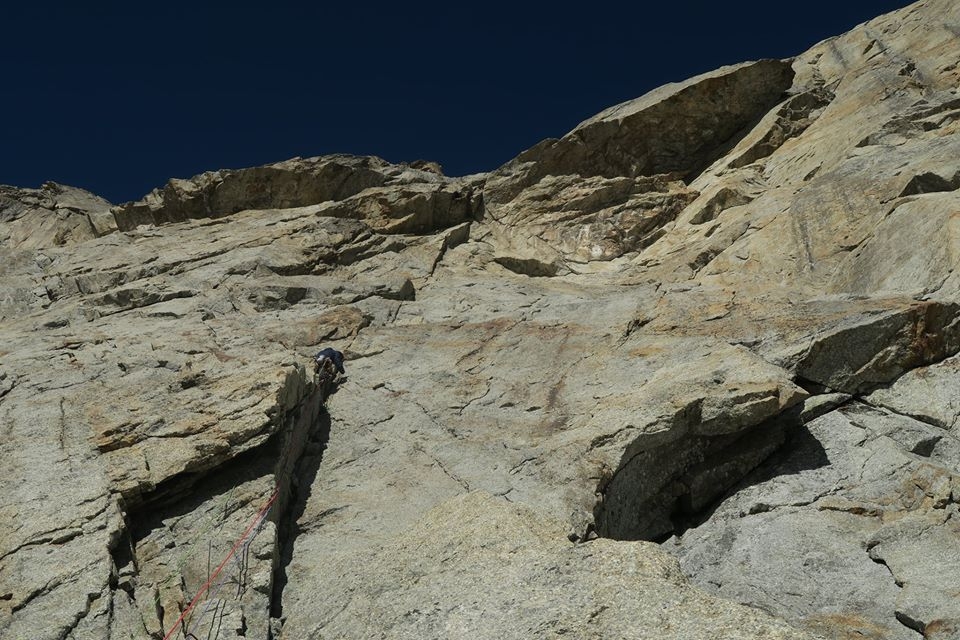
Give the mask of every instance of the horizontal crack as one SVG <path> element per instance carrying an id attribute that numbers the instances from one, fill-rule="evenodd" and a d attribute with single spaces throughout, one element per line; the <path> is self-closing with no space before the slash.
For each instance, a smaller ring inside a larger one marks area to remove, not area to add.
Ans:
<path id="1" fill-rule="evenodd" d="M 855 401 L 875 409 L 885 411 L 898 416 L 914 420 L 941 430 L 949 431 L 953 425 L 944 425 L 932 418 L 921 415 L 902 412 L 882 402 L 875 403 L 865 398 L 863 394 L 859 394 L 851 399 Z"/>

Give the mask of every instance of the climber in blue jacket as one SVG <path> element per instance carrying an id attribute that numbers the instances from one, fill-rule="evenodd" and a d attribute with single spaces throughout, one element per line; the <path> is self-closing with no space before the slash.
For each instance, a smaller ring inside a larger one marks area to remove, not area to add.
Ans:
<path id="1" fill-rule="evenodd" d="M 315 365 L 315 374 L 318 375 L 324 370 L 328 370 L 331 376 L 336 372 L 341 374 L 345 374 L 345 370 L 343 364 L 344 358 L 341 352 L 329 347 L 327 347 L 318 352 L 314 357 Z"/>

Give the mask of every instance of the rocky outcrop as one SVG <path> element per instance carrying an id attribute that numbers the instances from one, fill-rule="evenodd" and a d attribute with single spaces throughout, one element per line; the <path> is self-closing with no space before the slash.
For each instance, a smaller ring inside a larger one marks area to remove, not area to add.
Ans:
<path id="1" fill-rule="evenodd" d="M 121 205 L 114 210 L 117 227 L 125 231 L 144 224 L 156 226 L 193 219 L 224 217 L 247 209 L 284 209 L 341 201 L 330 215 L 337 217 L 361 217 L 384 218 L 383 226 L 394 232 L 404 232 L 434 230 L 440 216 L 450 214 L 464 220 L 469 218 L 476 207 L 469 187 L 458 187 L 460 182 L 444 178 L 437 170 L 420 169 L 410 165 L 392 165 L 376 157 L 330 156 L 322 158 L 296 159 L 249 169 L 208 172 L 187 180 L 173 179 L 164 188 L 153 191 L 141 201 Z M 351 198 L 363 191 L 364 198 Z M 378 195 L 369 190 L 382 188 Z"/>
<path id="2" fill-rule="evenodd" d="M 0 221 L 3 225 L 0 240 L 6 251 L 29 250 L 53 246 L 62 246 L 82 242 L 109 232 L 114 228 L 109 210 L 111 206 L 108 201 L 83 190 L 47 181 L 40 189 L 21 189 L 13 187 L 0 186 Z"/>
<path id="3" fill-rule="evenodd" d="M 559 139 L 545 141 L 490 174 L 450 179 L 429 163 L 393 165 L 376 158 L 330 156 L 203 174 L 117 207 L 65 187 L 4 191 L 0 219 L 0 336 L 1 511 L 0 634 L 5 638 L 162 638 L 209 581 L 177 632 L 202 637 L 618 637 L 947 638 L 956 636 L 958 405 L 954 399 L 960 346 L 956 180 L 959 7 L 946 0 L 925 0 L 818 45 L 793 60 L 747 63 L 671 85 L 597 115 Z M 345 351 L 348 375 L 336 389 L 318 389 L 303 367 L 322 344 Z"/>
<path id="4" fill-rule="evenodd" d="M 680 178 L 690 179 L 733 144 L 790 89 L 793 72 L 788 63 L 774 59 L 724 68 L 683 82 L 662 87 L 638 99 L 613 107 L 582 123 L 563 138 L 541 142 L 489 176 L 484 185 L 485 212 L 491 223 L 492 237 L 507 261 L 515 254 L 535 254 L 546 264 L 606 261 L 645 249 L 662 235 L 662 227 L 673 220 L 699 193 L 686 188 Z"/>
<path id="5" fill-rule="evenodd" d="M 741 135 L 779 101 L 791 86 L 794 73 L 788 61 L 764 60 L 726 67 L 685 81 L 664 86 L 636 99 L 613 107 L 583 122 L 561 139 L 542 142 L 492 174 L 487 189 L 492 203 L 509 201 L 521 189 L 531 185 L 544 176 L 576 174 L 583 177 L 602 176 L 607 178 L 649 176 L 675 173 L 689 177 L 718 157 L 725 147 Z"/>

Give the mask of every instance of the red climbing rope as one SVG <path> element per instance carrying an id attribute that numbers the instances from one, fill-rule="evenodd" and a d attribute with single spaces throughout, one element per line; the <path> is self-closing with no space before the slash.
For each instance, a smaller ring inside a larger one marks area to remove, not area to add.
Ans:
<path id="1" fill-rule="evenodd" d="M 279 495 L 279 489 L 275 489 L 273 493 L 264 506 L 260 509 L 251 523 L 244 532 L 224 559 L 211 575 L 207 581 L 200 589 L 164 637 L 163 640 L 168 640 L 172 637 L 186 617 L 195 606 L 201 597 L 210 587 L 213 582 L 229 561 L 235 554 L 249 534 L 260 524 L 263 516 L 268 511 Z"/>

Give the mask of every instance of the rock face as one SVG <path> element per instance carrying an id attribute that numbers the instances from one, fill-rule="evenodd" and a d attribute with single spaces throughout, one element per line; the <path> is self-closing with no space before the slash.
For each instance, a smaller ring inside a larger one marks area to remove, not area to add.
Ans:
<path id="1" fill-rule="evenodd" d="M 925 0 L 819 44 L 791 61 L 748 62 L 665 87 L 594 116 L 560 139 L 544 141 L 492 173 L 450 179 L 432 163 L 390 164 L 376 158 L 327 156 L 177 179 L 138 202 L 115 206 L 77 189 L 57 185 L 0 191 L 0 426 L 0 515 L 0 637 L 20 639 L 238 638 L 777 638 L 958 638 L 960 407 L 955 390 L 960 380 L 960 92 L 960 4 Z M 345 351 L 348 376 L 335 387 L 318 388 L 305 367 L 324 344 Z"/>

